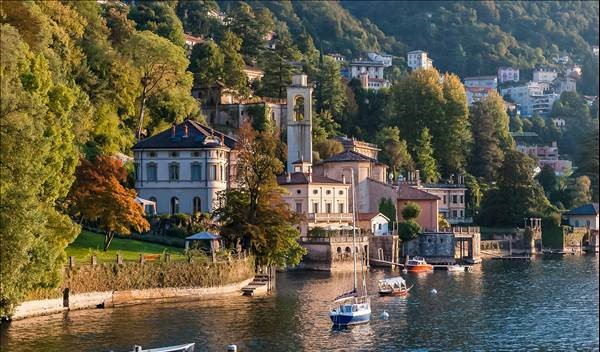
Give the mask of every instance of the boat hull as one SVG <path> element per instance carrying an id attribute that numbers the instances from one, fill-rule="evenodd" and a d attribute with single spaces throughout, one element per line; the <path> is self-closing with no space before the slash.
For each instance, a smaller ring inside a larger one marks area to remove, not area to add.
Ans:
<path id="1" fill-rule="evenodd" d="M 330 314 L 330 318 L 333 324 L 337 326 L 345 326 L 362 324 L 370 322 L 370 317 L 371 313 L 369 310 L 368 312 L 355 314 L 334 313 Z"/>
<path id="2" fill-rule="evenodd" d="M 429 264 L 425 264 L 427 265 L 408 265 L 406 266 L 406 270 L 409 272 L 426 272 L 433 271 L 433 266 Z"/>

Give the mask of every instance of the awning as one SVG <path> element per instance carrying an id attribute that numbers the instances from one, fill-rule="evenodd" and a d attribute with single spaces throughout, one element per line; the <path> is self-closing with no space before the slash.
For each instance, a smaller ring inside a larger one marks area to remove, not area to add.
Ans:
<path id="1" fill-rule="evenodd" d="M 156 206 L 156 202 L 149 200 L 138 197 L 136 197 L 135 200 L 136 203 L 144 205 L 144 206 L 149 205 Z"/>
<path id="2" fill-rule="evenodd" d="M 222 238 L 220 236 L 209 232 L 203 231 L 190 236 L 185 239 L 188 240 L 213 240 Z"/>
<path id="3" fill-rule="evenodd" d="M 382 284 L 386 284 L 392 287 L 395 285 L 399 286 L 397 287 L 402 287 L 402 285 L 405 285 L 405 281 L 402 277 L 398 276 L 400 277 L 396 277 L 379 280 L 379 283 Z"/>

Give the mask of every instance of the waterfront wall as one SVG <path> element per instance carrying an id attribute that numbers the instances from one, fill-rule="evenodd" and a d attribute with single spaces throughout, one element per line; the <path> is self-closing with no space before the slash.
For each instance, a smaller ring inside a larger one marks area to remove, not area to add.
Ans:
<path id="1" fill-rule="evenodd" d="M 12 319 L 21 319 L 29 317 L 59 313 L 68 310 L 109 307 L 154 302 L 162 302 L 200 299 L 231 294 L 241 295 L 241 288 L 251 282 L 254 276 L 254 258 L 247 258 L 225 262 L 205 264 L 176 262 L 172 263 L 140 263 L 87 265 L 65 270 L 62 288 L 51 291 L 55 297 L 26 301 L 16 307 Z M 63 297 L 56 297 L 59 293 Z"/>

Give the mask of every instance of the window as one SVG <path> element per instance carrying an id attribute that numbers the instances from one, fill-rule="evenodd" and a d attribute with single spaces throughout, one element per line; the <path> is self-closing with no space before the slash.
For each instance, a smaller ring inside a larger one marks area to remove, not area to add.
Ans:
<path id="1" fill-rule="evenodd" d="M 460 197 L 460 203 L 463 204 L 464 202 L 464 197 L 462 194 Z"/>
<path id="2" fill-rule="evenodd" d="M 200 213 L 201 211 L 201 198 L 197 196 L 193 198 L 193 213 Z"/>
<path id="3" fill-rule="evenodd" d="M 176 197 L 172 197 L 171 200 L 171 215 L 179 213 L 179 199 Z"/>
<path id="4" fill-rule="evenodd" d="M 210 165 L 210 169 L 209 180 L 211 181 L 216 180 L 217 172 L 217 166 L 215 165 Z"/>
<path id="5" fill-rule="evenodd" d="M 343 203 L 339 203 L 338 206 L 338 212 L 340 213 L 344 213 L 344 205 Z"/>
<path id="6" fill-rule="evenodd" d="M 382 224 L 378 224 L 378 230 L 382 230 Z"/>
<path id="7" fill-rule="evenodd" d="M 172 157 L 178 157 L 178 152 L 171 152 L 170 155 Z"/>
<path id="8" fill-rule="evenodd" d="M 447 196 L 444 195 L 443 198 L 443 204 L 446 204 L 447 202 Z"/>
<path id="9" fill-rule="evenodd" d="M 457 217 L 457 212 L 458 211 L 454 210 L 452 212 L 452 217 L 455 218 Z"/>
<path id="10" fill-rule="evenodd" d="M 329 195 L 331 194 L 331 190 L 326 190 L 326 194 Z"/>
<path id="11" fill-rule="evenodd" d="M 301 189 L 297 189 L 297 194 L 301 194 Z"/>
<path id="12" fill-rule="evenodd" d="M 139 163 L 135 163 L 134 166 L 135 180 L 137 181 L 141 180 L 140 168 L 140 164 Z"/>
<path id="13" fill-rule="evenodd" d="M 153 207 L 149 205 L 146 206 L 146 214 L 155 215 L 156 215 L 156 211 L 157 207 L 158 206 L 156 197 L 153 196 L 148 199 L 153 202 L 154 202 L 154 207 Z M 148 209 L 149 208 L 151 209 Z"/>
<path id="14" fill-rule="evenodd" d="M 156 153 L 154 152 L 149 152 L 148 155 L 150 157 L 156 157 Z"/>
<path id="15" fill-rule="evenodd" d="M 458 199 L 457 195 L 453 195 L 452 198 L 452 202 L 453 204 L 457 204 L 458 200 Z"/>
<path id="16" fill-rule="evenodd" d="M 193 151 L 193 156 L 196 157 L 200 157 L 200 152 L 199 151 L 195 151 L 194 153 Z"/>
<path id="17" fill-rule="evenodd" d="M 178 181 L 179 179 L 179 164 L 175 163 L 171 163 L 170 165 L 169 163 L 169 180 L 172 181 Z"/>
<path id="18" fill-rule="evenodd" d="M 343 189 L 342 191 L 341 189 L 338 193 L 340 194 L 338 195 L 343 195 L 344 193 Z"/>
<path id="19" fill-rule="evenodd" d="M 318 213 L 319 208 L 319 204 L 315 202 L 314 204 L 313 202 L 313 213 Z"/>
<path id="20" fill-rule="evenodd" d="M 313 190 L 313 194 L 318 194 L 318 190 Z"/>
<path id="21" fill-rule="evenodd" d="M 463 218 L 464 216 L 464 211 L 462 210 L 460 210 L 460 217 Z"/>
<path id="22" fill-rule="evenodd" d="M 201 180 L 202 170 L 202 165 L 199 163 L 193 163 L 191 166 L 191 180 L 194 181 L 199 181 Z"/>
<path id="23" fill-rule="evenodd" d="M 297 202 L 296 204 L 295 202 L 296 213 L 302 213 L 302 204 L 301 202 Z"/>
<path id="24" fill-rule="evenodd" d="M 332 211 L 332 207 L 331 203 L 326 203 L 326 211 L 327 213 L 331 213 Z"/>
<path id="25" fill-rule="evenodd" d="M 146 167 L 147 167 L 147 181 L 154 182 L 152 181 L 157 181 L 157 165 L 154 163 L 148 163 Z"/>

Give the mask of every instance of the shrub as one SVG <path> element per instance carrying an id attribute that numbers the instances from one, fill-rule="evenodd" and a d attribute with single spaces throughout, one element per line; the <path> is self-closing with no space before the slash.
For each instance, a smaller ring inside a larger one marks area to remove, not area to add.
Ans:
<path id="1" fill-rule="evenodd" d="M 412 220 L 416 218 L 420 215 L 421 211 L 421 208 L 416 203 L 412 202 L 408 202 L 402 210 L 401 214 L 402 214 L 403 219 L 406 221 Z"/>
<path id="2" fill-rule="evenodd" d="M 420 225 L 413 220 L 408 220 L 398 224 L 398 230 L 399 236 L 402 241 L 408 241 L 418 237 L 418 236 L 421 231 Z"/>

